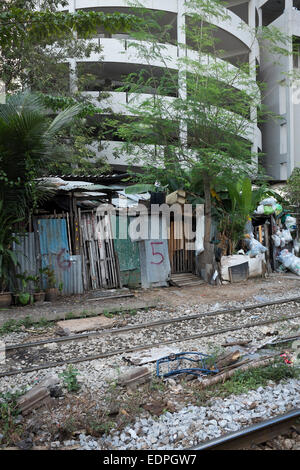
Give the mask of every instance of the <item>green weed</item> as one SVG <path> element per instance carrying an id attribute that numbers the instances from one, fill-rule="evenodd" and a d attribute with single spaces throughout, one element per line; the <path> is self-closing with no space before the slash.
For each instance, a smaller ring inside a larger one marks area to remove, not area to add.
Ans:
<path id="1" fill-rule="evenodd" d="M 72 366 L 73 365 L 69 365 L 67 369 L 59 375 L 59 376 L 63 378 L 64 383 L 66 387 L 69 392 L 77 392 L 80 388 L 80 386 L 78 382 L 77 377 L 79 375 L 79 371 Z"/>
<path id="2" fill-rule="evenodd" d="M 20 414 L 20 410 L 18 409 L 17 400 L 22 394 L 23 396 L 24 391 L 18 391 L 20 392 L 0 394 L 0 430 L 3 435 L 2 443 L 9 444 L 14 443 L 15 440 L 19 439 L 19 438 L 23 431 L 23 427 L 19 424 L 15 424 L 15 420 L 18 416 Z"/>

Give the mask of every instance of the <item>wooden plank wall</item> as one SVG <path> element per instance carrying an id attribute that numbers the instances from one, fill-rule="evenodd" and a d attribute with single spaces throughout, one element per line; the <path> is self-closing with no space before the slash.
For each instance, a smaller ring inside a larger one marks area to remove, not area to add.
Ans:
<path id="1" fill-rule="evenodd" d="M 104 288 L 113 288 L 120 287 L 120 275 L 117 258 L 114 247 L 110 217 L 108 214 L 101 215 L 96 213 L 96 211 L 79 211 L 80 243 L 80 249 L 83 261 L 83 280 L 85 290 Z"/>
<path id="2" fill-rule="evenodd" d="M 185 239 L 184 234 L 184 223 L 177 223 L 171 220 L 169 231 L 169 257 L 171 266 L 171 270 L 172 274 L 179 273 L 195 272 L 195 250 L 187 250 L 187 244 L 190 242 Z"/>

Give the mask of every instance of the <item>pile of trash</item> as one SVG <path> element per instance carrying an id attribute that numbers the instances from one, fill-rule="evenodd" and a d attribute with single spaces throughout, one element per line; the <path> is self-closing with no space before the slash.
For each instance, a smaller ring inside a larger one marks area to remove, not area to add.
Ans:
<path id="1" fill-rule="evenodd" d="M 261 201 L 254 213 L 258 215 L 268 215 L 275 214 L 276 216 L 282 213 L 283 209 L 281 205 L 280 205 L 274 197 L 270 197 Z"/>
<path id="2" fill-rule="evenodd" d="M 256 239 L 255 238 L 253 233 L 251 233 L 245 235 L 245 242 L 246 244 L 249 249 L 247 253 L 246 254 L 252 258 L 253 258 L 260 254 L 261 253 L 265 253 L 268 249 L 263 245 Z"/>
<path id="3" fill-rule="evenodd" d="M 238 269 L 231 270 L 234 267 L 241 266 L 248 263 L 248 276 L 249 278 L 263 275 L 266 269 L 270 269 L 270 261 L 276 259 L 280 264 L 279 268 L 273 267 L 279 271 L 284 271 L 288 270 L 300 276 L 300 242 L 297 238 L 297 220 L 283 208 L 281 204 L 273 197 L 269 197 L 262 200 L 253 214 L 259 216 L 271 216 L 268 221 L 263 217 L 254 217 L 255 223 L 253 227 L 252 219 L 249 217 L 244 229 L 244 235 L 243 239 L 244 245 L 236 254 L 228 256 L 223 256 L 221 262 L 221 276 L 223 281 L 232 281 L 233 277 L 233 271 L 236 273 Z M 271 248 L 269 256 L 265 256 L 268 250 L 267 246 Z M 269 225 L 269 230 L 265 229 L 264 224 Z M 242 274 L 238 273 L 238 279 L 242 279 Z M 269 236 L 273 239 L 270 244 Z M 269 242 L 267 244 L 266 236 Z"/>
<path id="4" fill-rule="evenodd" d="M 287 269 L 296 274 L 300 276 L 300 258 L 296 256 L 292 253 L 290 252 L 286 249 L 282 250 L 277 258 L 278 261 Z"/>
<path id="5" fill-rule="evenodd" d="M 274 243 L 274 247 L 281 250 L 277 255 L 276 259 L 281 263 L 283 269 L 287 269 L 300 276 L 300 259 L 298 256 L 300 249 L 300 243 L 292 235 L 296 232 L 297 226 L 296 218 L 284 212 L 282 205 L 278 203 L 274 197 L 270 197 L 261 201 L 254 214 L 261 215 L 267 215 L 274 214 L 275 218 L 281 221 L 280 226 L 278 223 L 276 233 L 272 235 L 272 238 Z M 256 240 L 250 237 L 249 242 L 249 254 L 253 256 L 260 252 L 263 253 L 265 248 Z M 292 251 L 286 248 L 292 241 L 293 244 Z"/>

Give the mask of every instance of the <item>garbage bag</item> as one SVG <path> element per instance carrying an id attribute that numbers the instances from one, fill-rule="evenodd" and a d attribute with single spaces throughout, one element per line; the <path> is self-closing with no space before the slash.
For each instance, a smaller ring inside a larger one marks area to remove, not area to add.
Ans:
<path id="1" fill-rule="evenodd" d="M 287 229 L 292 230 L 296 230 L 296 218 L 291 216 L 287 216 L 285 220 L 285 225 Z"/>
<path id="2" fill-rule="evenodd" d="M 275 208 L 275 212 L 276 216 L 277 216 L 282 213 L 283 209 L 281 205 L 280 204 L 276 204 Z"/>
<path id="3" fill-rule="evenodd" d="M 276 234 L 275 234 L 271 236 L 273 237 L 272 238 L 274 242 L 275 247 L 280 247 L 281 245 L 281 237 Z"/>
<path id="4" fill-rule="evenodd" d="M 255 214 L 259 214 L 260 215 L 264 214 L 264 207 L 263 205 L 259 205 L 255 211 L 254 210 Z"/>
<path id="5" fill-rule="evenodd" d="M 277 259 L 284 267 L 291 271 L 300 276 L 300 258 L 299 258 L 290 252 L 286 249 L 280 252 L 280 254 Z"/>
<path id="6" fill-rule="evenodd" d="M 300 249 L 300 242 L 296 240 L 294 240 L 294 249 L 297 254 L 299 253 Z"/>
<path id="7" fill-rule="evenodd" d="M 282 231 L 282 238 L 284 238 L 285 242 L 286 243 L 290 243 L 288 242 L 293 241 L 293 239 L 289 229 L 287 229 Z"/>
<path id="8" fill-rule="evenodd" d="M 265 253 L 267 250 L 268 249 L 259 242 L 259 241 L 254 238 L 253 233 L 252 236 L 249 238 L 245 239 L 246 243 L 248 244 L 249 250 L 247 253 L 250 257 L 254 257 L 261 253 Z"/>
<path id="9" fill-rule="evenodd" d="M 265 205 L 263 206 L 264 210 L 264 215 L 269 215 L 274 213 L 275 212 L 275 208 L 274 206 L 266 205 Z"/>
<path id="10" fill-rule="evenodd" d="M 276 206 L 277 204 L 277 202 L 275 198 L 274 197 L 271 197 L 267 198 L 261 201 L 260 204 L 261 205 Z"/>

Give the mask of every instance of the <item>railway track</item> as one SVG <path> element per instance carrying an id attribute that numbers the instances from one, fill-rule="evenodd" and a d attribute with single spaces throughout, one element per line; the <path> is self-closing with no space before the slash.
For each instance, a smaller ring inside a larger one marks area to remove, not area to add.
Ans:
<path id="1" fill-rule="evenodd" d="M 300 424 L 300 409 L 295 409 L 283 414 L 252 425 L 232 433 L 226 434 L 218 438 L 206 442 L 192 449 L 186 449 L 189 450 L 239 450 L 250 449 L 255 445 L 263 443 L 271 440 L 290 431 L 293 426 Z"/>
<path id="2" fill-rule="evenodd" d="M 125 327 L 80 334 L 65 337 L 53 338 L 27 343 L 6 345 L 7 360 L 6 365 L 1 367 L 0 377 L 7 376 L 60 366 L 64 364 L 76 363 L 110 357 L 121 354 L 148 349 L 155 347 L 216 336 L 236 331 L 244 332 L 252 328 L 273 324 L 281 325 L 285 322 L 292 322 L 300 327 L 300 297 L 296 297 L 273 302 L 267 302 L 226 310 L 221 310 L 210 312 L 165 319 L 146 323 L 134 323 Z M 260 317 L 259 321 L 249 322 L 249 311 L 253 312 L 255 318 Z M 282 309 L 289 310 L 289 315 L 282 314 Z M 85 354 L 81 355 L 81 349 L 85 349 Z M 86 346 L 80 349 L 79 345 Z M 91 350 L 94 354 L 88 354 Z M 55 348 L 51 347 L 54 343 Z M 25 363 L 26 367 L 22 367 Z"/>

